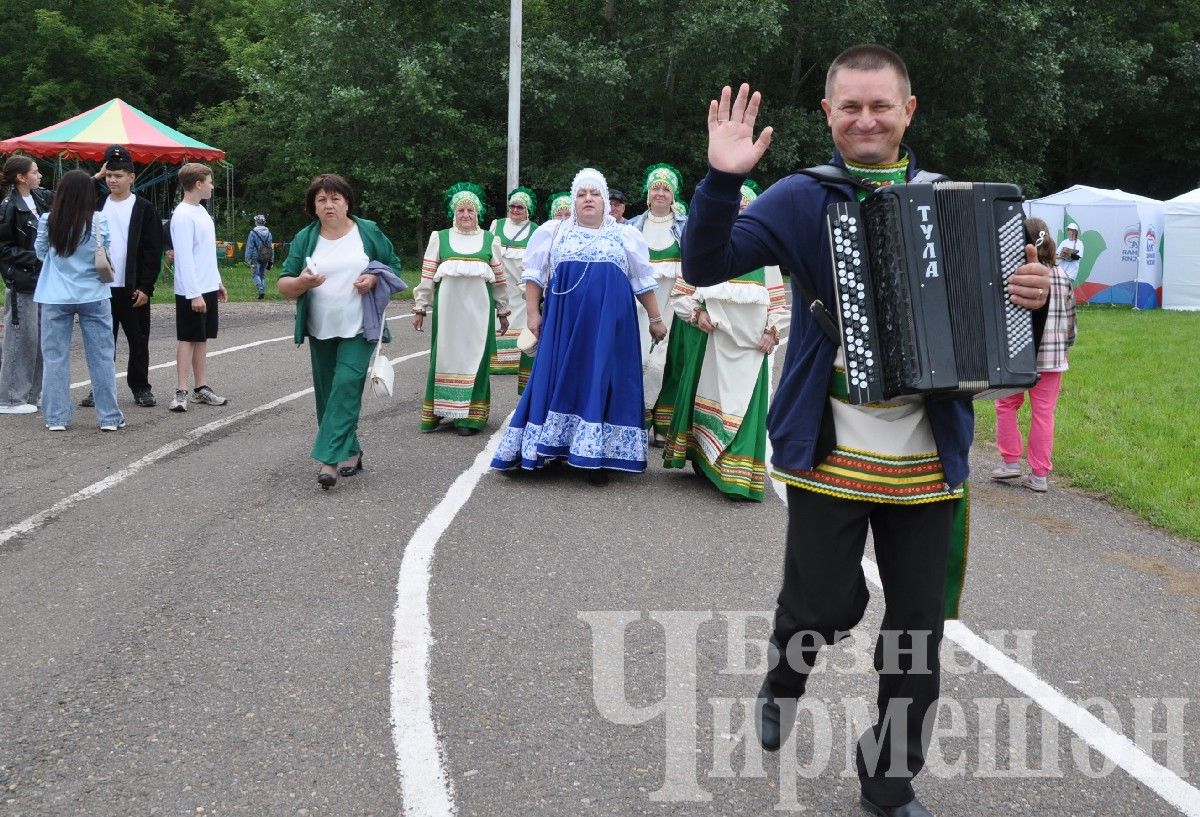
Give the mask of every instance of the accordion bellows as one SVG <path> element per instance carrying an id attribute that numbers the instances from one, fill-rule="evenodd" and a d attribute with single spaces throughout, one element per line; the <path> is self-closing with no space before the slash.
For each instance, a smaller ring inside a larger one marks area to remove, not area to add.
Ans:
<path id="1" fill-rule="evenodd" d="M 850 403 L 865 404 L 911 395 L 996 399 L 1036 383 L 1036 358 L 1031 311 L 1010 304 L 1005 287 L 1008 279 L 1024 261 L 1025 232 L 1021 190 L 1010 184 L 937 182 L 932 184 L 908 184 L 878 189 L 862 202 L 830 204 L 827 215 L 837 301 L 836 310 L 846 364 L 846 381 Z"/>

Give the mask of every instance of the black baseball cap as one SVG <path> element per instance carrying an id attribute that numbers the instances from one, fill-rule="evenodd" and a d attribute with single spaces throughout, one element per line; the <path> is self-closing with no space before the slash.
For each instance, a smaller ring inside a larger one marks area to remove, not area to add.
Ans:
<path id="1" fill-rule="evenodd" d="M 626 201 L 624 193 L 620 190 L 615 188 L 609 188 L 609 200 L 618 202 L 625 203 Z"/>
<path id="2" fill-rule="evenodd" d="M 110 165 L 123 164 L 133 165 L 134 161 L 128 149 L 120 145 L 111 145 L 105 150 L 103 162 Z"/>

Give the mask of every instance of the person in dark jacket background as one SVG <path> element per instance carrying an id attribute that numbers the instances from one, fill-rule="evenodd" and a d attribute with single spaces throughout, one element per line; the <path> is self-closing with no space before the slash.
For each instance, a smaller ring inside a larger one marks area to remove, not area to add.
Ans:
<path id="1" fill-rule="evenodd" d="M 42 176 L 35 161 L 27 156 L 12 156 L 5 162 L 3 172 L 3 190 L 0 200 L 0 270 L 7 288 L 5 301 L 3 350 L 0 356 L 0 414 L 35 414 L 40 399 L 42 370 L 39 334 L 39 311 L 33 297 L 42 265 L 34 250 L 39 215 L 49 211 L 52 203 L 52 193 L 39 187 Z"/>
<path id="2" fill-rule="evenodd" d="M 872 532 L 886 606 L 874 663 L 879 670 L 879 721 L 859 740 L 857 760 L 864 809 L 881 817 L 930 817 L 913 792 L 912 778 L 922 769 L 939 692 L 938 654 L 946 610 L 947 567 L 956 513 L 964 499 L 968 454 L 974 431 L 970 400 L 925 401 L 918 398 L 859 407 L 838 401 L 832 390 L 840 348 L 813 319 L 802 292 L 806 288 L 825 304 L 836 304 L 825 215 L 828 204 L 855 200 L 857 185 L 796 174 L 778 181 L 739 216 L 740 186 L 771 143 L 771 128 L 753 137 L 761 96 L 743 83 L 734 100 L 729 86 L 709 106 L 708 174 L 694 192 L 688 229 L 682 238 L 683 276 L 693 286 L 710 286 L 772 263 L 790 270 L 796 307 L 784 366 L 768 420 L 773 451 L 773 476 L 787 484 L 788 524 L 783 576 L 771 641 L 772 665 L 759 693 L 755 722 L 764 748 L 778 750 L 794 724 L 796 706 L 821 647 L 846 636 L 864 615 L 869 595 L 861 564 L 868 526 Z M 823 106 L 836 148 L 832 164 L 867 187 L 908 183 L 917 172 L 915 156 L 900 142 L 917 106 L 902 59 L 881 45 L 861 45 L 841 53 L 828 70 Z M 1026 246 L 1026 262 L 1010 277 L 1009 300 L 1027 309 L 1044 309 L 1051 279 L 1031 246 Z"/>
<path id="3" fill-rule="evenodd" d="M 245 244 L 245 259 L 250 266 L 259 301 L 265 298 L 265 283 L 267 274 L 275 260 L 272 235 L 266 224 L 266 216 L 258 213 L 254 218 L 255 225 L 248 234 Z"/>
<path id="4" fill-rule="evenodd" d="M 147 199 L 132 192 L 136 177 L 135 165 L 128 148 L 113 144 L 105 152 L 103 165 L 94 178 L 104 181 L 108 189 L 100 198 L 97 208 L 107 219 L 110 232 L 110 254 L 114 269 L 111 303 L 114 338 L 123 330 L 129 346 L 129 361 L 126 379 L 137 406 L 152 407 L 157 404 L 148 379 L 149 367 L 150 302 L 160 270 L 163 245 L 161 224 L 156 207 Z M 94 405 L 93 396 L 90 392 L 79 404 L 86 407 Z"/>

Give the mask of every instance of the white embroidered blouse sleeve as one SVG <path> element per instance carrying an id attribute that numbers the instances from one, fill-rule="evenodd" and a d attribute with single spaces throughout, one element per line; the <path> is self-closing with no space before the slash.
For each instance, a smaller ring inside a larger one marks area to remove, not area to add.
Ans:
<path id="1" fill-rule="evenodd" d="M 670 298 L 669 304 L 678 318 L 690 323 L 696 309 L 704 304 L 703 298 L 699 296 L 695 287 L 685 281 L 682 275 L 676 277 Z"/>
<path id="2" fill-rule="evenodd" d="M 434 275 L 440 262 L 440 234 L 436 231 L 432 233 L 422 261 L 421 280 L 414 292 L 415 308 L 419 310 L 427 310 L 432 302 L 434 290 Z"/>
<path id="3" fill-rule="evenodd" d="M 546 288 L 545 271 L 549 257 L 555 226 L 560 223 L 556 221 L 539 226 L 530 239 L 522 260 L 521 283 L 532 281 L 542 288 Z"/>
<path id="4" fill-rule="evenodd" d="M 786 287 L 783 281 L 780 268 L 771 264 L 764 269 L 765 282 L 769 295 L 769 303 L 767 317 L 767 329 L 775 328 L 777 332 L 785 325 L 790 324 L 790 307 L 787 302 L 786 293 Z"/>
<path id="5" fill-rule="evenodd" d="M 649 258 L 649 249 L 642 232 L 634 228 L 622 225 L 621 236 L 628 260 L 627 276 L 635 295 L 639 295 L 657 288 L 652 265 Z"/>
<path id="6" fill-rule="evenodd" d="M 508 287 L 515 285 L 515 282 L 507 282 L 503 264 L 501 260 L 501 245 L 498 238 L 493 237 L 490 248 L 490 265 L 494 278 L 492 293 L 497 317 L 506 317 L 511 313 L 508 296 Z"/>

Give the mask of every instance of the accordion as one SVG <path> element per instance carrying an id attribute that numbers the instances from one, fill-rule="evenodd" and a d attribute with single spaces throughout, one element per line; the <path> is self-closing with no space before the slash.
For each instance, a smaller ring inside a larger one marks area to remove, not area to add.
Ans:
<path id="1" fill-rule="evenodd" d="M 827 208 L 828 232 L 831 244 L 837 317 L 844 352 L 846 385 L 851 404 L 865 404 L 910 395 L 999 399 L 1036 383 L 1036 355 L 1031 311 L 1008 302 L 1006 281 L 1024 261 L 1025 233 L 1021 189 L 1010 184 L 937 182 L 881 187 L 861 202 L 832 204 Z"/>

